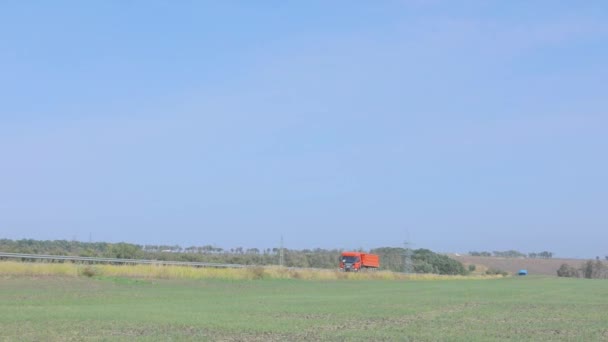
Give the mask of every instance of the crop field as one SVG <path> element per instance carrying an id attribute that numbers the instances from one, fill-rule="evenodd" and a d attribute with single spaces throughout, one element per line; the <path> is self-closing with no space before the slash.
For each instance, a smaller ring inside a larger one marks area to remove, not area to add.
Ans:
<path id="1" fill-rule="evenodd" d="M 593 341 L 608 340 L 608 282 L 604 280 L 568 279 L 549 277 L 512 277 L 496 279 L 439 279 L 434 280 L 398 279 L 282 279 L 278 278 L 244 279 L 215 278 L 203 279 L 165 279 L 100 275 L 91 277 L 63 275 L 14 275 L 0 272 L 0 341 L 169 341 L 352 341 L 491 341 L 514 340 L 549 341 Z"/>
<path id="2" fill-rule="evenodd" d="M 516 274 L 519 269 L 527 269 L 531 274 L 538 275 L 545 275 L 556 276 L 558 268 L 565 263 L 577 267 L 586 261 L 582 259 L 561 259 L 557 258 L 545 259 L 523 258 L 486 257 L 463 255 L 450 255 L 450 257 L 467 265 L 472 264 L 477 265 L 478 270 L 484 270 L 489 268 L 506 271 L 512 274 Z"/>

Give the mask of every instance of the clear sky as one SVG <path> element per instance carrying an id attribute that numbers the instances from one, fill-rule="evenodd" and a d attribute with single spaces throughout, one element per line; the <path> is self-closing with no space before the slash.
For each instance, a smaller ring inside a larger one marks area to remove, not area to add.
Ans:
<path id="1" fill-rule="evenodd" d="M 0 238 L 71 239 L 148 244 L 213 245 L 221 247 L 276 247 L 282 234 L 287 248 L 367 248 L 401 245 L 407 238 L 418 248 L 457 252 L 516 249 L 525 252 L 551 251 L 563 257 L 590 257 L 608 255 L 608 3 L 604 1 L 203 1 L 9 1 L 0 2 Z"/>

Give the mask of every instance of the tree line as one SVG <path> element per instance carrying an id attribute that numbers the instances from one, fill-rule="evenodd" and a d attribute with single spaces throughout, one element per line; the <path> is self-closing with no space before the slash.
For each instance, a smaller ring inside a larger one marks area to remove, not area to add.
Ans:
<path id="1" fill-rule="evenodd" d="M 489 257 L 493 256 L 495 257 L 516 258 L 532 258 L 549 259 L 553 257 L 553 253 L 548 251 L 536 252 L 532 252 L 527 254 L 520 252 L 516 250 L 509 250 L 507 251 L 495 251 L 491 252 L 483 251 L 480 252 L 476 251 L 470 251 L 468 255 L 475 256 Z"/>
<path id="2" fill-rule="evenodd" d="M 281 248 L 267 248 L 263 249 L 238 247 L 225 249 L 209 245 L 199 246 L 192 246 L 184 248 L 178 245 L 142 245 L 127 243 L 86 242 L 62 240 L 42 240 L 24 239 L 20 240 L 0 239 L 0 251 L 12 253 L 61 255 L 134 259 L 146 259 L 164 261 L 177 261 L 223 263 L 251 265 L 279 265 Z M 435 253 L 427 249 L 407 249 L 396 247 L 383 247 L 372 249 L 368 252 L 380 255 L 381 265 L 380 269 L 402 272 L 406 269 L 406 259 L 410 261 L 413 273 L 429 273 L 455 275 L 459 274 L 463 275 L 469 272 L 460 262 L 441 254 Z M 331 269 L 337 267 L 341 249 L 323 249 L 319 248 L 298 250 L 284 248 L 282 252 L 283 256 L 283 265 L 288 267 L 321 268 Z"/>
<path id="3" fill-rule="evenodd" d="M 588 279 L 608 279 L 608 266 L 603 263 L 598 256 L 595 260 L 588 260 L 582 263 L 579 267 L 575 267 L 570 265 L 566 263 L 562 264 L 557 271 L 557 275 L 560 277 L 587 278 Z M 608 256 L 605 256 L 606 260 L 608 260 Z"/>

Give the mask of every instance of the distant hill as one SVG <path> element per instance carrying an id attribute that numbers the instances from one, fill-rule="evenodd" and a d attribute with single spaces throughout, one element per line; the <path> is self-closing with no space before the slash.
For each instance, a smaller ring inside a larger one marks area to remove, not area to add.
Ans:
<path id="1" fill-rule="evenodd" d="M 448 254 L 448 256 L 462 263 L 466 266 L 472 264 L 476 265 L 477 271 L 485 272 L 488 269 L 495 269 L 508 272 L 515 275 L 521 269 L 527 269 L 530 275 L 544 275 L 557 276 L 557 271 L 562 264 L 565 263 L 578 268 L 585 260 L 581 259 L 561 259 L 555 258 L 547 259 L 525 258 L 484 257 L 480 256 L 475 256 L 452 254 Z"/>

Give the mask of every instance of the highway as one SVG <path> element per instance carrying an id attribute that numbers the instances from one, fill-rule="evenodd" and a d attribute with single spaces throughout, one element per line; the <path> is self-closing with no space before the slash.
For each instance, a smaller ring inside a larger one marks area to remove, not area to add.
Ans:
<path id="1" fill-rule="evenodd" d="M 100 263 L 123 264 L 146 264 L 180 266 L 199 267 L 222 268 L 242 268 L 249 267 L 248 265 L 236 264 L 213 263 L 197 262 L 167 261 L 154 260 L 136 259 L 104 258 L 56 255 L 25 254 L 17 253 L 8 253 L 0 252 L 0 259 L 8 259 L 33 260 L 64 261 L 68 261 L 88 263 Z"/>

